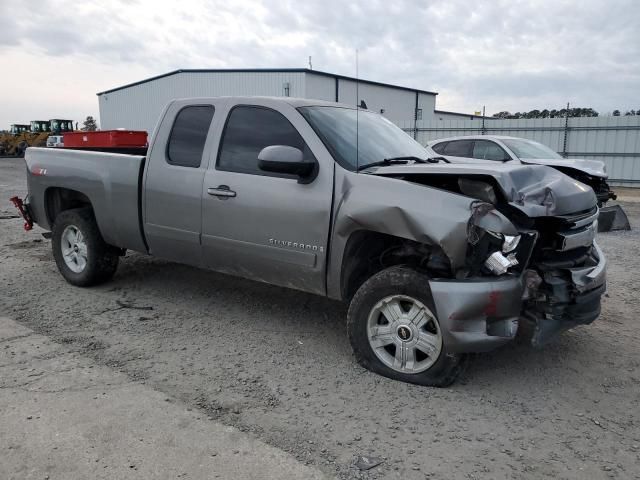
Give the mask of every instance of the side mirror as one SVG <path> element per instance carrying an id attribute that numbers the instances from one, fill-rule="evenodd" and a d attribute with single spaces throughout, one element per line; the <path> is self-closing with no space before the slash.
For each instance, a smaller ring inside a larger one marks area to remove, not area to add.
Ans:
<path id="1" fill-rule="evenodd" d="M 258 165 L 261 170 L 269 172 L 289 174 L 296 175 L 303 179 L 309 180 L 317 169 L 317 163 L 304 160 L 303 152 L 299 149 L 294 147 L 282 145 L 273 145 L 265 147 L 261 150 L 258 156 Z"/>

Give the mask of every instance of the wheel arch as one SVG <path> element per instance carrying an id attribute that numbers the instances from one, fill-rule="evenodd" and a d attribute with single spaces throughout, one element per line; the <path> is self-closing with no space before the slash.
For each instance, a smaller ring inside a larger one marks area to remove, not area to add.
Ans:
<path id="1" fill-rule="evenodd" d="M 448 258 L 436 243 L 424 243 L 390 234 L 376 231 L 363 229 L 352 232 L 346 241 L 340 271 L 340 294 L 342 299 L 349 301 L 358 289 L 367 279 L 390 266 L 405 265 L 434 276 L 443 277 L 449 276 L 451 272 L 451 266 Z"/>
<path id="2" fill-rule="evenodd" d="M 93 206 L 91 201 L 87 195 L 79 191 L 62 187 L 50 187 L 45 190 L 44 197 L 44 201 L 45 213 L 48 224 L 52 226 L 57 216 L 64 211 L 77 208 L 90 207 L 93 211 Z"/>

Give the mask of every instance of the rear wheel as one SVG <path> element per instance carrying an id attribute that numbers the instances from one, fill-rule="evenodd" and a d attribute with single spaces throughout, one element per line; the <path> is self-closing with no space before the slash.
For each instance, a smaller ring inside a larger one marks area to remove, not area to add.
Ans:
<path id="1" fill-rule="evenodd" d="M 105 243 L 100 233 L 91 208 L 80 208 L 63 211 L 56 217 L 52 231 L 52 246 L 54 259 L 60 272 L 67 282 L 77 286 L 90 286 L 105 282 L 113 276 L 117 268 L 119 259 L 117 249 Z"/>
<path id="2" fill-rule="evenodd" d="M 348 332 L 355 355 L 360 364 L 372 371 L 394 379 L 422 385 L 442 387 L 450 385 L 462 371 L 465 364 L 465 356 L 448 352 L 436 314 L 426 275 L 407 267 L 400 266 L 386 269 L 373 276 L 360 287 L 350 305 L 348 315 Z"/>

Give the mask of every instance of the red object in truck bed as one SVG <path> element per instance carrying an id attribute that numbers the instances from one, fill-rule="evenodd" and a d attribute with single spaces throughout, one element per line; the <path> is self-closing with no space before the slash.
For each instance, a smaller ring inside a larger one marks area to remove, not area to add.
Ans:
<path id="1" fill-rule="evenodd" d="M 143 148 L 147 146 L 147 131 L 121 130 L 105 130 L 103 131 L 79 132 L 71 132 L 63 134 L 63 142 L 65 148 Z"/>

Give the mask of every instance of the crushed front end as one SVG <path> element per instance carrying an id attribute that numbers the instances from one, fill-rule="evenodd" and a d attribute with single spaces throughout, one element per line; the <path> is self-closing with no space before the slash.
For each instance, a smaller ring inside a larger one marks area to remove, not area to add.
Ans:
<path id="1" fill-rule="evenodd" d="M 555 169 L 539 165 L 514 166 L 504 165 L 494 167 L 490 175 L 479 166 L 447 167 L 422 166 L 386 169 L 386 175 L 462 195 L 469 200 L 465 237 L 462 229 L 456 227 L 455 234 L 441 236 L 437 243 L 448 256 L 451 272 L 449 276 L 434 276 L 429 285 L 447 348 L 453 352 L 476 352 L 487 351 L 512 341 L 519 331 L 533 330 L 532 344 L 542 346 L 558 333 L 576 326 L 593 322 L 600 315 L 600 301 L 606 287 L 606 261 L 594 238 L 598 229 L 598 202 L 594 190 Z M 433 221 L 424 223 L 424 228 L 433 226 Z M 534 329 L 524 328 L 528 322 Z"/>
<path id="2" fill-rule="evenodd" d="M 559 333 L 568 329 L 593 322 L 600 315 L 600 301 L 606 287 L 606 259 L 594 239 L 597 228 L 598 209 L 594 206 L 592 210 L 571 215 L 546 216 L 532 219 L 525 218 L 513 223 L 486 202 L 476 206 L 471 218 L 468 234 L 469 247 L 466 268 L 458 272 L 458 279 L 440 279 L 430 282 L 435 304 L 452 351 L 467 352 L 487 351 L 509 342 L 528 323 L 532 332 L 531 342 L 535 346 L 542 346 Z"/>
<path id="3" fill-rule="evenodd" d="M 467 270 L 463 273 L 468 279 L 493 277 L 506 282 L 518 280 L 519 293 L 519 314 L 516 328 L 520 328 L 527 322 L 531 327 L 533 346 L 542 346 L 559 333 L 579 325 L 589 324 L 599 316 L 601 298 L 606 288 L 606 259 L 595 241 L 599 211 L 594 197 L 593 202 L 583 201 L 591 207 L 570 214 L 557 212 L 547 215 L 529 216 L 524 201 L 519 209 L 500 203 L 498 199 L 481 195 L 484 201 L 476 204 L 470 219 L 468 233 L 469 249 L 467 259 Z M 486 332 L 491 336 L 491 329 L 513 336 L 513 330 L 497 329 L 491 323 L 496 321 L 486 315 Z M 552 212 L 558 194 L 548 193 L 539 205 L 545 205 Z M 489 306 L 492 293 L 483 301 Z"/>
<path id="4" fill-rule="evenodd" d="M 543 345 L 559 332 L 580 325 L 592 323 L 599 315 L 601 298 L 606 288 L 606 259 L 594 239 L 597 228 L 598 208 L 569 215 L 536 218 L 533 222 L 538 233 L 538 238 L 533 248 L 531 258 L 523 274 L 525 290 L 524 289 L 523 319 L 535 325 L 532 342 L 536 346 Z"/>

